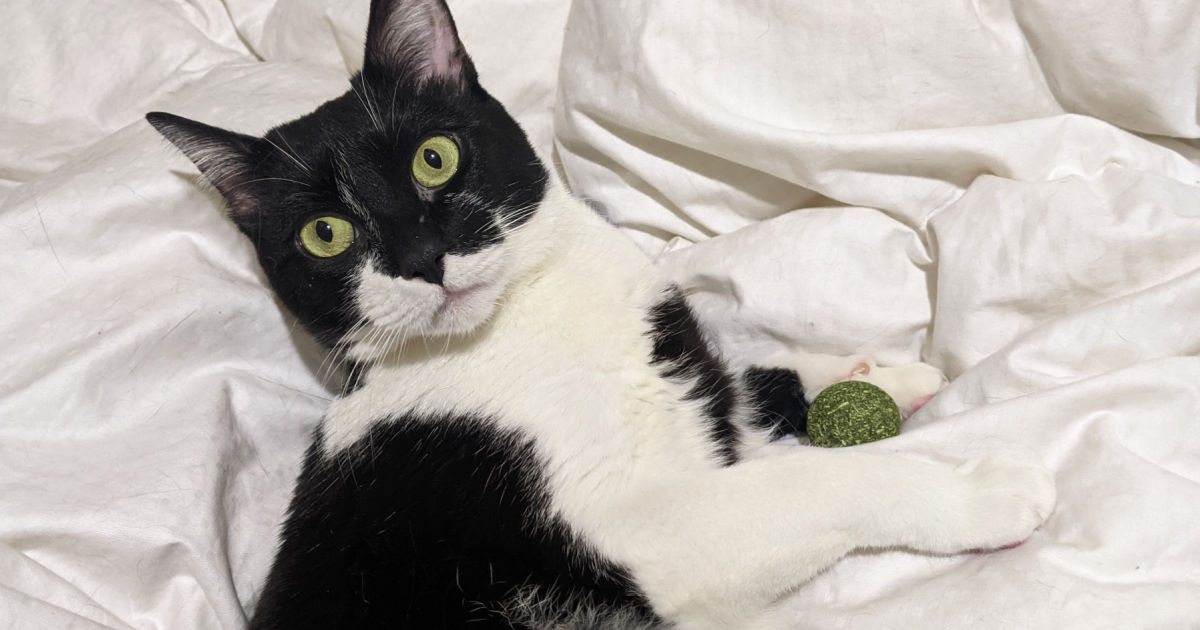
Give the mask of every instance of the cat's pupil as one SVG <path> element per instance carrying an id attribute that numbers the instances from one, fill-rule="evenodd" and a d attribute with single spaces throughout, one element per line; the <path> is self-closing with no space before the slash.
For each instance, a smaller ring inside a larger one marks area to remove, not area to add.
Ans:
<path id="1" fill-rule="evenodd" d="M 423 153 L 423 158 L 429 166 L 435 169 L 442 169 L 442 158 L 435 150 L 426 148 Z"/>
<path id="2" fill-rule="evenodd" d="M 327 243 L 332 243 L 334 235 L 332 226 L 324 221 L 318 221 L 315 227 L 316 236 Z"/>

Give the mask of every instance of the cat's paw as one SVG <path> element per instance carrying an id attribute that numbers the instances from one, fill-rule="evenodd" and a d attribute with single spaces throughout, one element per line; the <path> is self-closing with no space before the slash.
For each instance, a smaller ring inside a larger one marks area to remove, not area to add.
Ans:
<path id="1" fill-rule="evenodd" d="M 840 373 L 835 372 L 829 382 L 821 384 L 821 388 L 848 380 L 862 380 L 888 392 L 899 408 L 901 417 L 906 419 L 931 400 L 948 382 L 946 375 L 936 367 L 926 364 L 915 364 L 881 367 L 870 356 L 859 355 L 843 358 Z M 813 395 L 820 394 L 818 389 Z"/>
<path id="2" fill-rule="evenodd" d="M 1048 471 L 1040 467 L 1010 463 L 993 459 L 986 459 L 962 465 L 957 471 L 964 476 L 966 494 L 959 524 L 961 540 L 955 541 L 943 551 L 993 550 L 1016 546 L 1027 539 L 1052 514 L 1056 501 L 1056 491 L 1053 478 Z"/>
<path id="3" fill-rule="evenodd" d="M 852 366 L 850 372 L 839 380 L 848 381 L 865 381 L 880 388 L 895 400 L 902 417 L 907 418 L 927 403 L 949 382 L 941 370 L 924 363 L 913 363 L 888 367 L 879 367 L 871 358 L 863 357 Z"/>
<path id="4" fill-rule="evenodd" d="M 948 383 L 943 373 L 935 367 L 921 363 L 887 367 L 879 366 L 873 357 L 866 355 L 841 356 L 795 352 L 786 352 L 769 359 L 767 365 L 787 367 L 795 371 L 801 382 L 806 398 L 810 403 L 822 391 L 830 385 L 849 380 L 861 380 L 878 386 L 890 395 L 896 402 L 905 418 L 919 409 Z"/>

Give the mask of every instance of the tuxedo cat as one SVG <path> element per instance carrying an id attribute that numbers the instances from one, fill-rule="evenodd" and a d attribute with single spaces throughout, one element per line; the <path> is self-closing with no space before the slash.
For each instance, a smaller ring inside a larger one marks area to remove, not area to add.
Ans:
<path id="1" fill-rule="evenodd" d="M 805 447 L 747 457 L 783 431 L 803 430 L 807 402 L 826 384 L 853 377 L 877 382 L 910 411 L 939 389 L 943 377 L 927 365 L 881 368 L 868 358 L 788 354 L 742 374 L 732 372 L 708 344 L 686 300 L 633 244 L 552 179 L 513 118 L 481 87 L 443 0 L 373 0 L 363 68 L 346 94 L 257 138 L 162 113 L 146 116 L 225 197 L 231 218 L 253 242 L 272 288 L 309 331 L 354 365 L 351 385 L 329 408 L 305 457 L 271 572 L 255 608 L 251 628 L 727 628 L 769 626 L 773 603 L 855 548 L 901 547 L 938 554 L 999 547 L 1024 540 L 1051 512 L 1055 495 L 1050 477 L 1040 469 L 985 460 L 953 468 L 885 454 Z"/>

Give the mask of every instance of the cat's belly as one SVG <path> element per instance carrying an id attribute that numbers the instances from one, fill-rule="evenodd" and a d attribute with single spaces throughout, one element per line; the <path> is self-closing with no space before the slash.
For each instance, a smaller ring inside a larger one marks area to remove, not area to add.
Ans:
<path id="1" fill-rule="evenodd" d="M 544 465 L 552 512 L 604 551 L 604 533 L 613 531 L 611 520 L 632 497 L 652 494 L 652 489 L 698 471 L 722 465 L 700 402 L 687 399 L 692 383 L 662 377 L 663 364 L 656 363 L 651 309 L 669 296 L 668 284 L 657 278 L 640 254 L 601 256 L 584 248 L 579 251 L 580 261 L 560 264 L 555 269 L 585 269 L 588 273 L 551 273 L 520 283 L 494 318 L 472 336 L 440 347 L 436 341 L 410 343 L 405 355 L 370 367 L 359 389 L 333 403 L 323 425 L 325 454 L 339 452 L 361 439 L 376 424 L 392 418 L 433 422 L 455 417 L 476 417 L 529 438 Z M 596 259 L 607 262 L 603 270 L 592 270 Z"/>
<path id="2" fill-rule="evenodd" d="M 364 386 L 332 404 L 323 425 L 324 445 L 327 455 L 348 448 L 379 423 L 393 420 L 441 422 L 457 417 L 483 418 L 506 431 L 515 431 L 532 440 L 540 460 L 545 462 L 551 509 L 579 535 L 601 548 L 603 533 L 612 531 L 611 522 L 624 502 L 670 480 L 721 465 L 699 403 L 685 400 L 690 385 L 664 378 L 650 360 L 650 341 L 639 333 L 622 339 L 607 338 L 604 349 L 582 354 L 557 340 L 552 347 L 528 337 L 506 347 L 475 347 L 470 354 L 443 353 L 416 364 L 376 365 L 366 376 Z"/>
<path id="3" fill-rule="evenodd" d="M 556 467 L 577 470 L 572 476 L 633 481 L 644 475 L 660 477 L 670 471 L 685 474 L 690 468 L 719 466 L 711 440 L 707 437 L 702 405 L 685 399 L 690 385 L 663 378 L 645 353 L 629 353 L 626 359 L 609 362 L 582 361 L 565 353 L 541 353 L 535 361 L 521 361 L 514 357 L 443 357 L 412 365 L 375 366 L 366 376 L 362 387 L 331 405 L 324 422 L 325 450 L 328 454 L 350 447 L 377 423 L 398 417 L 412 418 L 483 417 L 505 429 L 519 430 L 537 443 L 539 453 Z"/>

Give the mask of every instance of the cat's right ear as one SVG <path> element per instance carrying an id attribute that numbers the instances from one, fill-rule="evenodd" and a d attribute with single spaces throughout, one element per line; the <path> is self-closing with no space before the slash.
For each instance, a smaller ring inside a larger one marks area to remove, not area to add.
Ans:
<path id="1" fill-rule="evenodd" d="M 257 205 L 256 199 L 247 185 L 251 180 L 251 154 L 262 140 L 163 112 L 152 112 L 146 115 L 147 121 L 168 140 L 191 160 L 205 177 L 225 198 L 233 218 L 239 222 L 253 213 Z"/>

